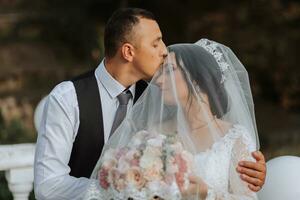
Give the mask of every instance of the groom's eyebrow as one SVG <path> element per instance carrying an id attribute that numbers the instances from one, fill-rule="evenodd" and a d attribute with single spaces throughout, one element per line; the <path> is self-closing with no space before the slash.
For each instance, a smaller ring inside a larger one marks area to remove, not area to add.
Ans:
<path id="1" fill-rule="evenodd" d="M 162 36 L 157 37 L 154 41 L 154 42 L 158 42 L 158 41 L 162 40 Z"/>
<path id="2" fill-rule="evenodd" d="M 162 38 L 162 36 L 158 36 L 154 41 L 156 42 L 161 40 Z"/>

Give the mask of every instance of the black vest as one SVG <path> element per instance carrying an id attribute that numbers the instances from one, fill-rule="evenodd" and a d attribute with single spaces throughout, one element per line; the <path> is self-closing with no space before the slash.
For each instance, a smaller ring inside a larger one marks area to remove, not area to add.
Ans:
<path id="1" fill-rule="evenodd" d="M 80 123 L 76 138 L 75 138 L 69 163 L 71 170 L 70 175 L 76 177 L 90 177 L 93 170 L 101 154 L 104 143 L 104 139 L 103 118 L 101 104 L 101 100 L 98 87 L 96 78 L 93 70 L 89 72 L 79 76 L 71 80 L 73 83 L 76 91 L 78 104 L 79 108 L 79 115 Z M 147 86 L 147 83 L 143 81 L 136 82 L 136 89 L 134 102 L 137 100 Z"/>

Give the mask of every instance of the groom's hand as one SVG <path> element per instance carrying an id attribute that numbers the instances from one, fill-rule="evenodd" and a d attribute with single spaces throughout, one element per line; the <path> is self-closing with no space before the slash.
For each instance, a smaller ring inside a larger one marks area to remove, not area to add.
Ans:
<path id="1" fill-rule="evenodd" d="M 257 192 L 261 189 L 265 182 L 266 174 L 266 164 L 264 156 L 260 151 L 252 152 L 252 156 L 256 159 L 256 162 L 246 161 L 240 161 L 237 170 L 240 174 L 241 172 L 241 179 L 247 182 L 249 187 L 252 191 Z"/>

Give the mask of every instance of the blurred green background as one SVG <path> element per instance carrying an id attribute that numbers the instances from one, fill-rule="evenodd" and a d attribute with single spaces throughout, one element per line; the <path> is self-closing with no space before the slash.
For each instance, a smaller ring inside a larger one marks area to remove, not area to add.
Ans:
<path id="1" fill-rule="evenodd" d="M 295 0 L 248 0 L 243 1 L 171 0 L 63 0 L 0 0 L 0 144 L 7 144 L 29 142 L 36 142 L 36 133 L 33 126 L 34 108 L 43 96 L 47 95 L 55 85 L 63 80 L 70 78 L 86 70 L 96 67 L 103 57 L 103 34 L 105 23 L 115 9 L 128 6 L 145 8 L 153 12 L 156 16 L 164 36 L 164 40 L 167 45 L 182 42 L 194 42 L 202 38 L 208 38 L 229 46 L 236 54 L 248 70 L 256 108 L 257 125 L 261 142 L 261 148 L 267 159 L 282 155 L 295 155 L 300 156 L 300 70 L 299 66 L 300 22 L 300 2 Z M 5 179 L 1 171 L 0 176 L 0 199 L 13 199 L 8 191 Z"/>

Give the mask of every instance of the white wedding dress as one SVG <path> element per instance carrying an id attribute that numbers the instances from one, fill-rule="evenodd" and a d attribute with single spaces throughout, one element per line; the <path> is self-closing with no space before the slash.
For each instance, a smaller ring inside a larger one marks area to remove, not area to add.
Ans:
<path id="1" fill-rule="evenodd" d="M 195 158 L 198 174 L 208 186 L 208 192 L 206 200 L 257 200 L 257 195 L 248 188 L 247 183 L 241 180 L 235 169 L 239 161 L 244 160 L 253 160 L 251 153 L 255 147 L 255 143 L 250 139 L 246 129 L 240 125 L 234 125 L 225 135 L 212 145 L 212 147 L 204 152 L 197 154 Z M 99 187 L 96 180 L 89 188 L 85 199 L 93 200 L 94 199 L 108 200 L 106 199 L 122 200 L 122 196 L 116 191 L 110 190 L 109 192 L 104 190 Z M 141 196 L 138 191 L 132 191 L 131 194 L 137 198 L 134 200 L 144 200 Z M 174 187 L 173 194 L 180 193 L 177 187 Z M 181 199 L 178 195 L 178 200 Z"/>
<path id="2" fill-rule="evenodd" d="M 235 169 L 238 165 L 238 162 L 242 160 L 249 160 L 253 161 L 251 154 L 256 144 L 250 139 L 246 129 L 240 125 L 234 125 L 227 133 L 225 136 L 213 144 L 213 146 L 208 150 L 200 154 L 196 155 L 196 162 L 198 175 L 203 179 L 205 183 L 209 185 L 208 194 L 206 200 L 252 200 L 257 199 L 256 193 L 251 191 L 248 187 L 246 182 L 242 181 L 239 176 Z"/>

